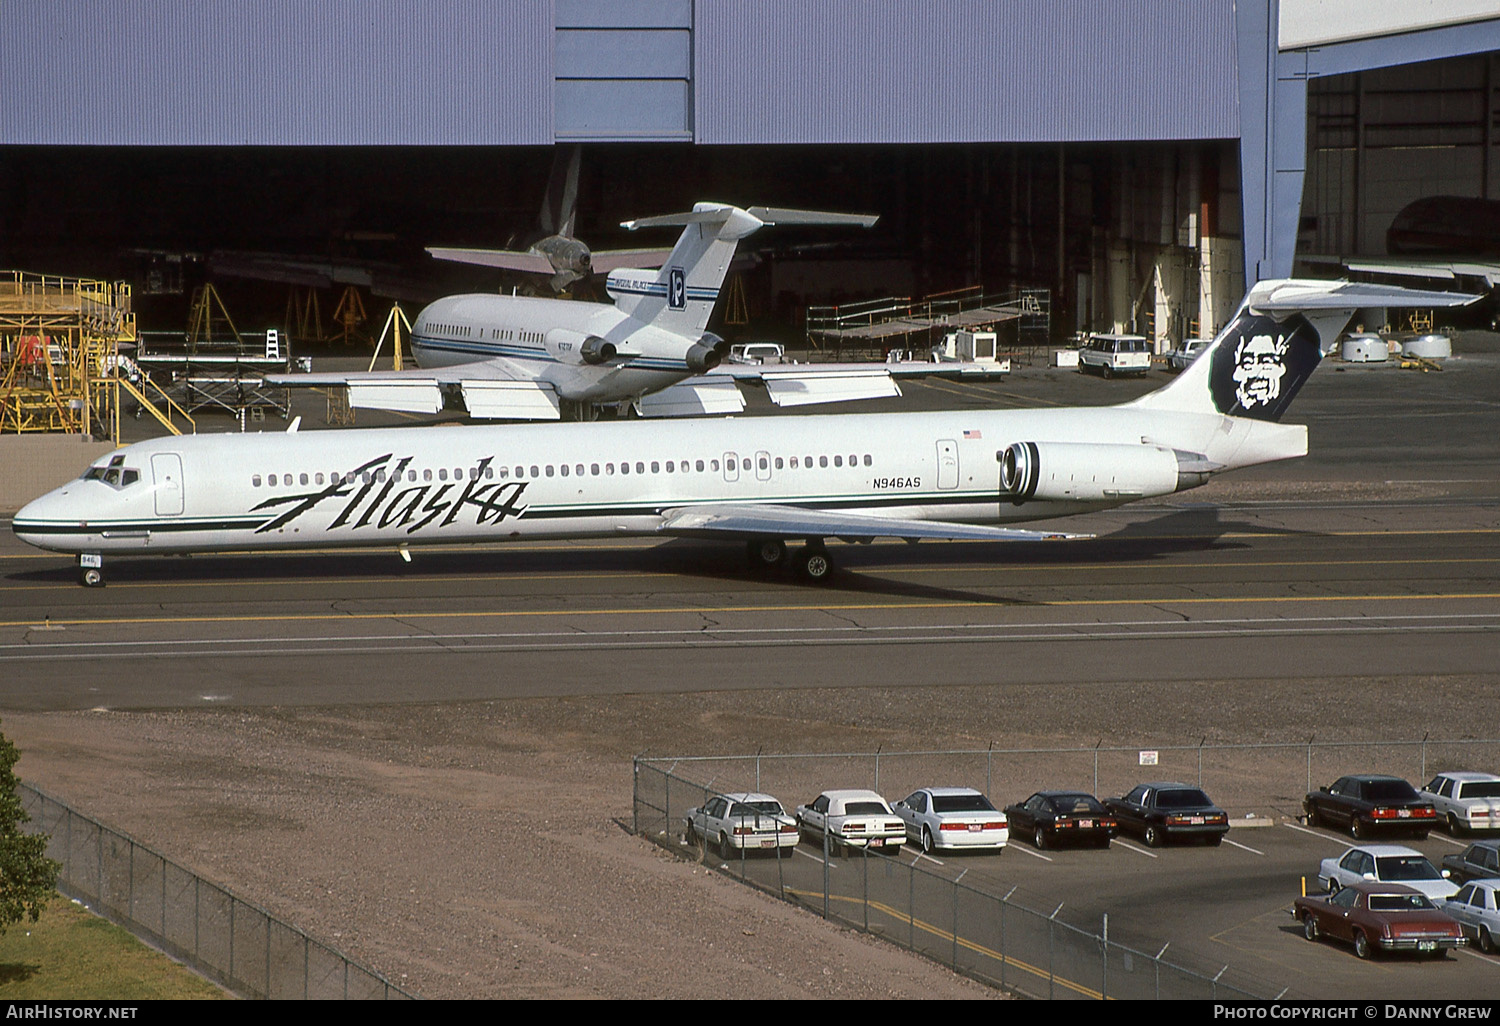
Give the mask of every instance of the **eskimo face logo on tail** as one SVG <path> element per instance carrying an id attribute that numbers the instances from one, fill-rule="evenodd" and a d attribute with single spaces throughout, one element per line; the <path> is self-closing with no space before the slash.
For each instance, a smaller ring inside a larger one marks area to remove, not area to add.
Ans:
<path id="1" fill-rule="evenodd" d="M 1254 315 L 1247 311 L 1237 318 L 1213 354 L 1210 375 L 1210 386 L 1216 410 L 1224 414 L 1273 421 L 1279 420 L 1295 395 L 1321 359 L 1318 332 L 1299 314 L 1279 323 L 1268 317 Z"/>

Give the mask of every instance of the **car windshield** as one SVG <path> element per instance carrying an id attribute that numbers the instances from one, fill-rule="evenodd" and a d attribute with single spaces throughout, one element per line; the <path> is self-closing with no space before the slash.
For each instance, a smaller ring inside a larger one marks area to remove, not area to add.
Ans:
<path id="1" fill-rule="evenodd" d="M 1368 799 L 1374 801 L 1405 801 L 1416 800 L 1418 796 L 1410 784 L 1402 780 L 1382 780 L 1366 782 L 1365 794 Z"/>
<path id="2" fill-rule="evenodd" d="M 1491 798 L 1500 797 L 1500 781 L 1481 781 L 1479 782 L 1466 782 L 1461 784 L 1460 796 L 1465 799 L 1472 798 Z"/>
<path id="3" fill-rule="evenodd" d="M 1419 855 L 1409 856 L 1390 856 L 1377 859 L 1380 880 L 1389 881 L 1404 881 L 1413 880 L 1417 881 L 1442 879 L 1441 875 L 1428 859 Z"/>
<path id="4" fill-rule="evenodd" d="M 1197 789 L 1172 789 L 1159 791 L 1156 804 L 1160 808 L 1183 808 L 1201 806 L 1207 806 L 1212 804 L 1206 793 Z"/>
<path id="5" fill-rule="evenodd" d="M 1375 894 L 1369 896 L 1368 903 L 1371 911 L 1380 912 L 1394 912 L 1431 910 L 1436 907 L 1422 894 Z"/>
<path id="6" fill-rule="evenodd" d="M 994 811 L 994 807 L 987 798 L 979 794 L 971 795 L 934 795 L 932 801 L 933 812 L 981 812 Z"/>
<path id="7" fill-rule="evenodd" d="M 884 814 L 886 810 L 880 803 L 869 801 L 852 801 L 845 805 L 845 814 L 852 815 Z"/>
<path id="8" fill-rule="evenodd" d="M 1064 814 L 1100 813 L 1104 811 L 1101 805 L 1091 796 L 1080 794 L 1059 796 L 1049 799 L 1049 805 L 1054 811 Z"/>

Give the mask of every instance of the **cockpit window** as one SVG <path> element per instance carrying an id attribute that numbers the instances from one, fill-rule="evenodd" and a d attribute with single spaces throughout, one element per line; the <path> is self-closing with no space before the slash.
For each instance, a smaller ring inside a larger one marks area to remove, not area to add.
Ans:
<path id="1" fill-rule="evenodd" d="M 112 458 L 108 464 L 91 466 L 84 474 L 82 479 L 99 481 L 116 489 L 126 488 L 140 482 L 140 473 L 137 469 L 123 467 L 124 456 L 117 456 Z"/>

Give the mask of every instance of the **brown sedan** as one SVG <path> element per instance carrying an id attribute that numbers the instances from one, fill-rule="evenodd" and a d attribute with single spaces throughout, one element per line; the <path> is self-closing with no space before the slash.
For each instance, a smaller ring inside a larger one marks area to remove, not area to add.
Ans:
<path id="1" fill-rule="evenodd" d="M 1324 936 L 1352 944 L 1358 958 L 1367 959 L 1376 951 L 1410 951 L 1442 959 L 1448 949 L 1464 946 L 1468 943 L 1458 923 L 1442 912 L 1421 892 L 1404 885 L 1363 881 L 1346 886 L 1331 895 L 1299 897 L 1294 903 L 1292 914 L 1301 923 L 1308 940 L 1315 941 Z"/>

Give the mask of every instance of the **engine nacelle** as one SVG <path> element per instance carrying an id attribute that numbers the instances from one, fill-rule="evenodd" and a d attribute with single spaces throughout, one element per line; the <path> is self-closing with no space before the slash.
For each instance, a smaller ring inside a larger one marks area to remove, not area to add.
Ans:
<path id="1" fill-rule="evenodd" d="M 616 345 L 603 338 L 565 329 L 555 329 L 546 333 L 545 344 L 549 353 L 561 362 L 568 363 L 580 362 L 591 365 L 602 364 L 618 356 Z"/>
<path id="2" fill-rule="evenodd" d="M 1202 475 L 1182 473 L 1177 454 L 1171 449 L 1144 445 L 1043 442 L 1017 442 L 999 453 L 1001 498 L 1019 505 L 1031 500 L 1081 502 L 1122 502 L 1168 494 L 1201 483 Z"/>
<path id="3" fill-rule="evenodd" d="M 720 354 L 714 349 L 699 342 L 690 345 L 684 354 L 684 359 L 689 369 L 695 373 L 703 373 L 719 365 L 722 359 Z"/>

